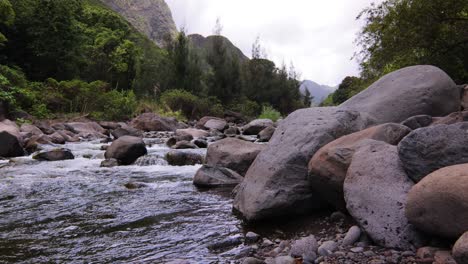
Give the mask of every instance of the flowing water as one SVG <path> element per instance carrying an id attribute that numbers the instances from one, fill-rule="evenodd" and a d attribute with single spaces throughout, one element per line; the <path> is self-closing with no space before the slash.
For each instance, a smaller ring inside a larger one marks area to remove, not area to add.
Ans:
<path id="1" fill-rule="evenodd" d="M 52 162 L 38 162 L 29 157 L 16 158 L 13 162 L 0 161 L 0 263 L 162 263 L 176 259 L 186 259 L 193 263 L 228 263 L 238 251 L 234 249 L 222 254 L 215 253 L 207 249 L 208 244 L 242 233 L 241 221 L 231 214 L 232 202 L 229 191 L 202 191 L 193 186 L 192 179 L 199 166 L 189 166 L 179 167 L 169 166 L 162 158 L 169 149 L 161 144 L 155 144 L 148 148 L 149 156 L 139 159 L 134 166 L 107 168 L 100 168 L 100 163 L 104 158 L 98 142 L 84 142 L 65 145 L 75 154 L 75 160 Z M 141 188 L 129 189 L 125 186 L 131 181 Z M 191 150 L 203 153 L 204 150 Z"/>

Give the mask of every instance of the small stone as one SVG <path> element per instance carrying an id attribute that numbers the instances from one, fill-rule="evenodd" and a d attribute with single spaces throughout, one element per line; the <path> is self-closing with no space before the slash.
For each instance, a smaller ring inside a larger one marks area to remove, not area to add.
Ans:
<path id="1" fill-rule="evenodd" d="M 353 247 L 355 248 L 351 248 L 350 251 L 354 253 L 360 253 L 364 251 L 364 248 L 360 247 Z"/>
<path id="2" fill-rule="evenodd" d="M 333 252 L 337 249 L 338 245 L 335 241 L 325 241 L 327 242 L 323 242 L 322 244 L 318 249 L 318 254 L 321 256 L 327 256 L 332 255 Z"/>
<path id="3" fill-rule="evenodd" d="M 318 244 L 315 238 L 316 237 L 312 235 L 295 241 L 292 245 L 290 253 L 292 257 L 300 257 L 304 255 L 310 254 L 312 252 L 316 252 L 318 248 Z"/>
<path id="4" fill-rule="evenodd" d="M 143 188 L 147 186 L 146 184 L 133 182 L 129 182 L 124 185 L 127 189 L 131 189 L 130 190 Z"/>
<path id="5" fill-rule="evenodd" d="M 248 232 L 245 237 L 245 242 L 249 244 L 255 243 L 260 239 L 260 235 L 257 234 L 253 232 Z"/>
<path id="6" fill-rule="evenodd" d="M 439 250 L 440 250 L 439 248 L 431 247 L 421 247 L 423 248 L 419 248 L 416 253 L 416 257 L 420 259 L 425 259 L 429 258 L 433 259 L 435 255 L 435 253 Z"/>
<path id="7" fill-rule="evenodd" d="M 361 231 L 359 227 L 357 226 L 352 226 L 348 231 L 344 239 L 343 238 L 342 245 L 344 246 L 348 246 L 352 245 L 359 240 L 360 234 L 361 236 Z"/>
<path id="8" fill-rule="evenodd" d="M 264 238 L 262 243 L 262 247 L 268 247 L 274 245 L 274 243 L 270 240 L 266 238 Z"/>
<path id="9" fill-rule="evenodd" d="M 453 258 L 450 251 L 438 251 L 435 253 L 434 260 L 434 264 L 457 264 L 457 263 Z M 463 263 L 458 263 L 461 264 L 465 264 Z"/>

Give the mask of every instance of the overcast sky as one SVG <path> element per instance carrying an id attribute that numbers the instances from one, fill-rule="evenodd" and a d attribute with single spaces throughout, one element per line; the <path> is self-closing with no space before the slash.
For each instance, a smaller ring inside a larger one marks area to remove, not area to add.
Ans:
<path id="1" fill-rule="evenodd" d="M 288 64 L 292 61 L 304 80 L 309 79 L 319 83 L 334 86 L 340 83 L 345 76 L 358 74 L 358 64 L 350 58 L 357 49 L 354 39 L 362 23 L 355 19 L 360 10 L 379 0 L 291 0 L 287 1 L 271 0 L 165 0 L 171 8 L 176 23 L 179 28 L 184 26 L 189 33 L 198 33 L 205 36 L 211 35 L 217 18 L 219 17 L 224 28 L 222 34 L 227 37 L 250 58 L 251 52 L 251 47 L 257 36 L 259 36 L 269 58 L 279 65 L 284 61 Z"/>

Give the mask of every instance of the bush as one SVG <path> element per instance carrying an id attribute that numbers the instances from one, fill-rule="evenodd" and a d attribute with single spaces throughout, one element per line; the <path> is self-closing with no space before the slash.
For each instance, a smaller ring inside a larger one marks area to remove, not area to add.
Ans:
<path id="1" fill-rule="evenodd" d="M 101 104 L 96 109 L 101 112 L 101 119 L 110 120 L 118 120 L 127 119 L 131 118 L 135 111 L 138 104 L 135 94 L 131 91 L 121 91 L 113 90 L 104 94 L 101 99 Z"/>
<path id="2" fill-rule="evenodd" d="M 198 99 L 196 105 L 196 107 L 193 118 L 200 118 L 204 116 L 211 116 L 222 117 L 224 113 L 224 109 L 222 105 L 220 100 L 213 96 L 209 96 L 211 97 L 206 97 Z"/>
<path id="3" fill-rule="evenodd" d="M 238 112 L 247 117 L 252 118 L 256 117 L 257 116 L 261 113 L 262 108 L 261 107 L 257 102 L 249 100 L 246 98 L 242 98 L 236 102 L 231 105 L 230 108 L 233 111 Z"/>
<path id="4" fill-rule="evenodd" d="M 163 106 L 174 112 L 181 111 L 184 116 L 188 118 L 192 118 L 193 117 L 197 102 L 199 99 L 198 97 L 185 90 L 173 89 L 175 90 L 168 90 L 162 94 L 160 100 Z"/>
<path id="5" fill-rule="evenodd" d="M 273 107 L 266 105 L 264 105 L 262 109 L 262 112 L 258 118 L 261 119 L 269 119 L 275 122 L 281 118 L 283 118 L 282 117 L 279 111 L 275 110 Z"/>

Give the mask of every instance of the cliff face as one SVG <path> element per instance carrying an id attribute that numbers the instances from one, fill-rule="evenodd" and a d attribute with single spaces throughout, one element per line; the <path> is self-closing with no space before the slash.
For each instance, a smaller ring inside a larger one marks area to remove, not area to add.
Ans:
<path id="1" fill-rule="evenodd" d="M 164 46 L 164 39 L 169 35 L 176 35 L 177 30 L 170 8 L 164 0 L 99 0 L 124 17 L 138 30 L 154 41 L 160 46 Z"/>
<path id="2" fill-rule="evenodd" d="M 228 38 L 221 36 L 211 36 L 205 37 L 201 35 L 197 34 L 193 34 L 188 36 L 190 42 L 194 47 L 198 49 L 207 57 L 213 49 L 213 44 L 216 38 L 221 38 L 225 46 L 228 53 L 238 58 L 240 62 L 245 62 L 249 58 L 243 54 L 241 50 L 234 45 Z"/>

